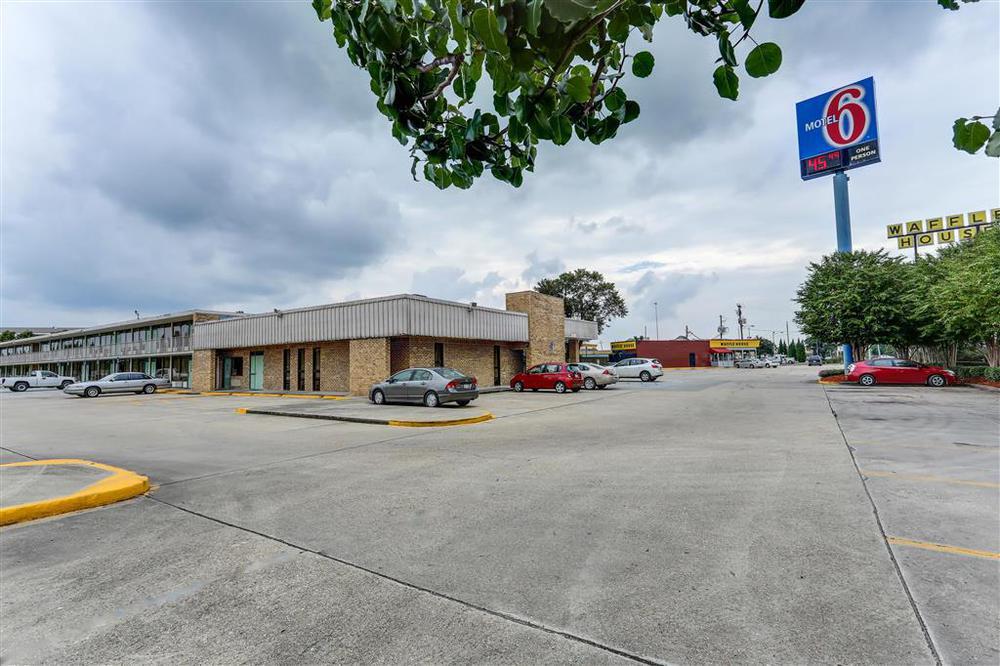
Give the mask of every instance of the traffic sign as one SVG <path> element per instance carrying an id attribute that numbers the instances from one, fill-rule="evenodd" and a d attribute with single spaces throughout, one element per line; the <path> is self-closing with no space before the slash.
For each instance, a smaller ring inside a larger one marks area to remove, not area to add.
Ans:
<path id="1" fill-rule="evenodd" d="M 796 110 L 801 178 L 805 180 L 878 162 L 880 158 L 873 77 L 868 78 L 797 103 Z"/>

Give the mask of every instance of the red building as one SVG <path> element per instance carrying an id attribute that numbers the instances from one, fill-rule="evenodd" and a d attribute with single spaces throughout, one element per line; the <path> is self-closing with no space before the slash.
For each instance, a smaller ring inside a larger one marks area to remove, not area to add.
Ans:
<path id="1" fill-rule="evenodd" d="M 712 351 L 708 340 L 681 340 L 638 340 L 636 348 L 636 356 L 644 358 L 657 358 L 664 367 L 712 367 Z"/>

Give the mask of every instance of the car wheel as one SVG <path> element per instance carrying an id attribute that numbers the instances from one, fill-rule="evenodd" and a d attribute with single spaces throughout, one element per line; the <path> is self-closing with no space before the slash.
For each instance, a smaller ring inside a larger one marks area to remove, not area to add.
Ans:
<path id="1" fill-rule="evenodd" d="M 642 371 L 640 374 L 640 380 L 643 382 L 649 382 L 651 379 L 651 374 L 647 371 Z"/>
<path id="2" fill-rule="evenodd" d="M 455 402 L 459 405 L 463 407 L 469 405 L 471 401 L 469 400 L 460 400 Z"/>
<path id="3" fill-rule="evenodd" d="M 385 397 L 384 393 L 380 390 L 375 390 L 372 394 L 371 399 L 373 403 L 377 405 L 381 405 L 385 404 Z"/>
<path id="4" fill-rule="evenodd" d="M 90 398 L 94 398 L 100 395 L 101 391 L 98 387 L 92 386 L 87 388 L 84 392 L 85 396 Z"/>
<path id="5" fill-rule="evenodd" d="M 603 390 L 607 388 L 607 385 L 601 385 L 597 387 L 601 390 Z"/>
<path id="6" fill-rule="evenodd" d="M 28 388 L 28 384 L 25 382 L 16 382 L 12 388 L 13 391 L 18 392 L 25 392 Z"/>
<path id="7" fill-rule="evenodd" d="M 554 386 L 554 390 L 558 393 L 565 393 L 566 389 L 566 385 L 561 381 L 557 381 Z"/>
<path id="8" fill-rule="evenodd" d="M 439 407 L 439 400 L 437 395 L 434 391 L 430 391 L 425 394 L 423 401 L 423 404 L 427 407 Z"/>
<path id="9" fill-rule="evenodd" d="M 156 392 L 157 387 L 153 384 L 148 384 L 143 387 L 142 392 L 146 394 L 152 394 Z"/>
<path id="10" fill-rule="evenodd" d="M 596 387 L 596 381 L 591 377 L 587 377 L 584 382 L 585 386 L 588 390 L 594 390 Z"/>
<path id="11" fill-rule="evenodd" d="M 62 382 L 59 386 L 59 390 L 63 390 L 68 386 L 72 384 L 72 383 L 73 382 L 67 380 Z"/>
<path id="12" fill-rule="evenodd" d="M 524 388 L 524 384 L 520 381 L 515 381 L 512 387 L 515 392 L 522 392 Z"/>
<path id="13" fill-rule="evenodd" d="M 863 374 L 859 379 L 859 384 L 863 386 L 869 387 L 876 384 L 876 380 L 874 376 L 870 374 Z"/>
<path id="14" fill-rule="evenodd" d="M 933 374 L 928 377 L 927 382 L 929 386 L 936 387 L 941 387 L 945 385 L 946 381 L 944 377 L 938 374 Z"/>

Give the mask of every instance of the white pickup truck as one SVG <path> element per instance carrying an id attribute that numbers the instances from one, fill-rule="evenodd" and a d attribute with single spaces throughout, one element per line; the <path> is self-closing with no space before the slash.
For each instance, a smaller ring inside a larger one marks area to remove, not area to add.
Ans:
<path id="1" fill-rule="evenodd" d="M 31 372 L 24 376 L 0 378 L 0 386 L 15 392 L 23 392 L 30 388 L 47 388 L 62 389 L 71 384 L 76 383 L 76 378 L 65 376 L 61 376 L 49 371 L 37 370 Z"/>

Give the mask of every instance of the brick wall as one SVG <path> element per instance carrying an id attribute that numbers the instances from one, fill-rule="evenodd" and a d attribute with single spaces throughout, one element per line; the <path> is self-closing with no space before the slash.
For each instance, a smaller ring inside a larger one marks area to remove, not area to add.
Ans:
<path id="1" fill-rule="evenodd" d="M 444 365 L 477 377 L 481 386 L 494 386 L 494 346 L 500 346 L 501 385 L 508 384 L 512 376 L 519 371 L 520 358 L 516 350 L 525 347 L 520 343 L 516 343 L 411 337 L 412 338 L 393 338 L 390 346 L 392 357 L 392 373 L 397 372 L 408 367 L 431 367 L 435 366 L 434 348 L 436 342 L 444 345 Z"/>
<path id="2" fill-rule="evenodd" d="M 528 366 L 547 361 L 565 361 L 566 354 L 565 341 L 565 313 L 563 299 L 538 293 L 534 291 L 526 291 L 506 294 L 506 309 L 510 311 L 524 312 L 528 314 L 529 343 L 526 355 L 526 361 Z"/>
<path id="3" fill-rule="evenodd" d="M 217 367 L 216 352 L 213 350 L 195 350 L 192 354 L 191 377 L 190 375 L 191 388 L 196 391 L 209 391 L 215 388 L 215 382 Z"/>
<path id="4" fill-rule="evenodd" d="M 321 391 L 344 392 L 349 391 L 350 387 L 349 342 L 345 340 L 321 345 Z"/>
<path id="5" fill-rule="evenodd" d="M 390 342 L 388 338 L 372 338 L 370 339 L 357 339 L 349 341 L 349 392 L 354 395 L 366 395 L 371 384 L 385 380 L 391 373 L 391 361 Z"/>

